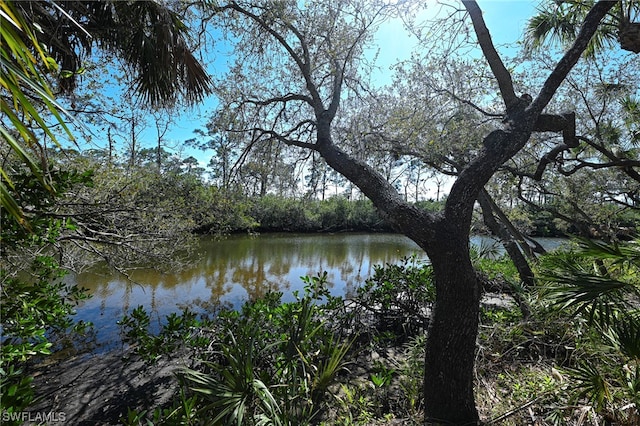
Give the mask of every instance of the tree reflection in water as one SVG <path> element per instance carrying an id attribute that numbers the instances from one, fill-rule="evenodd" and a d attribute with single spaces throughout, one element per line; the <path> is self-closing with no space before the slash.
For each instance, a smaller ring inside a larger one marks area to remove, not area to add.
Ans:
<path id="1" fill-rule="evenodd" d="M 293 292 L 302 290 L 304 285 L 299 277 L 307 275 L 312 276 L 327 270 L 329 287 L 333 295 L 349 297 L 373 272 L 373 265 L 398 262 L 402 257 L 424 252 L 405 236 L 393 234 L 343 234 L 291 234 L 235 235 L 222 238 L 202 238 L 200 256 L 191 266 L 179 272 L 167 274 L 150 269 L 137 269 L 130 273 L 131 282 L 117 273 L 98 268 L 92 271 L 66 277 L 90 290 L 93 297 L 78 307 L 76 318 L 95 323 L 98 340 L 106 350 L 117 347 L 119 341 L 116 321 L 132 309 L 140 305 L 144 306 L 158 328 L 163 317 L 187 307 L 198 312 L 215 312 L 220 304 L 237 309 L 246 300 L 259 298 L 269 291 L 281 291 L 285 302 L 293 300 Z"/>

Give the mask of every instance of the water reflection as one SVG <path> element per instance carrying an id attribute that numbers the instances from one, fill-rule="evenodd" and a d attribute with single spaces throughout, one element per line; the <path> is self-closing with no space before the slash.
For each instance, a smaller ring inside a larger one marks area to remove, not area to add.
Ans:
<path id="1" fill-rule="evenodd" d="M 89 289 L 93 297 L 78 307 L 77 318 L 94 322 L 99 340 L 111 348 L 118 339 L 116 321 L 132 309 L 140 305 L 144 306 L 154 320 L 156 328 L 163 316 L 186 307 L 200 311 L 212 309 L 221 303 L 238 308 L 244 300 L 259 298 L 270 290 L 283 292 L 285 301 L 293 300 L 293 291 L 302 291 L 304 285 L 299 277 L 327 271 L 330 291 L 335 295 L 348 296 L 372 273 L 374 265 L 396 262 L 404 256 L 416 253 L 421 254 L 418 246 L 404 236 L 389 234 L 351 234 L 317 235 L 267 234 L 258 236 L 231 236 L 224 239 L 202 239 L 198 261 L 183 271 L 169 274 L 147 269 L 131 271 L 130 280 L 103 268 L 67 277 L 72 281 Z"/>
<path id="2" fill-rule="evenodd" d="M 139 305 L 144 306 L 157 327 L 164 316 L 188 307 L 199 312 L 213 311 L 221 303 L 236 308 L 245 300 L 259 298 L 270 290 L 284 292 L 283 301 L 293 301 L 293 291 L 303 291 L 304 284 L 299 277 L 327 271 L 331 294 L 349 297 L 365 279 L 372 275 L 374 265 L 397 262 L 404 256 L 415 254 L 421 257 L 425 256 L 416 244 L 404 236 L 392 234 L 337 234 L 333 235 L 265 234 L 257 236 L 231 236 L 224 239 L 202 239 L 197 261 L 190 267 L 177 273 L 167 274 L 148 269 L 135 270 L 130 275 L 130 280 L 104 268 L 77 275 L 70 275 L 67 279 L 89 289 L 93 297 L 78 307 L 77 318 L 95 323 L 99 342 L 106 348 L 114 348 L 119 341 L 116 321 Z M 474 237 L 473 243 L 478 243 L 479 237 Z"/>

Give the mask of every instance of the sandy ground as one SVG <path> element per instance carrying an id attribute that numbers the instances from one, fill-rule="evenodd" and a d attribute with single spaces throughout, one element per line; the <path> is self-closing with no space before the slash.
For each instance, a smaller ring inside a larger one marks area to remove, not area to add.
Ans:
<path id="1" fill-rule="evenodd" d="M 122 350 L 106 354 L 65 360 L 57 363 L 39 367 L 33 372 L 38 401 L 28 409 L 34 419 L 40 413 L 53 413 L 46 424 L 85 425 L 117 425 L 121 416 L 126 416 L 128 407 L 137 409 L 161 406 L 169 401 L 178 385 L 173 373 L 187 364 L 186 357 L 169 359 L 164 357 L 151 366 L 140 361 L 124 362 Z"/>

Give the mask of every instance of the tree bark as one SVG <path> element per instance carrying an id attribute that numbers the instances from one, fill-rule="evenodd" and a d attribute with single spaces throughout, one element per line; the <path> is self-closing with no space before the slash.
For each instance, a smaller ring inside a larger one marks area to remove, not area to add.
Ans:
<path id="1" fill-rule="evenodd" d="M 489 195 L 483 189 L 478 196 L 478 201 L 480 205 L 485 223 L 494 235 L 500 239 L 507 253 L 515 265 L 521 280 L 525 286 L 531 287 L 535 286 L 534 275 L 527 260 L 514 239 L 507 229 L 497 221 L 493 214 L 493 210 Z M 527 244 L 523 241 L 520 241 L 521 244 Z"/>
<path id="2" fill-rule="evenodd" d="M 437 295 L 430 321 L 426 346 L 424 391 L 425 403 L 425 425 L 455 424 L 462 425 L 476 425 L 479 420 L 473 389 L 473 371 L 479 315 L 480 284 L 470 260 L 468 230 L 443 222 L 437 228 L 435 243 L 430 245 L 428 252 L 433 268 Z"/>
<path id="3" fill-rule="evenodd" d="M 506 228 L 499 223 L 493 215 L 493 209 L 488 194 L 483 189 L 478 196 L 478 201 L 481 207 L 484 221 L 493 234 L 500 239 L 507 253 L 517 269 L 520 279 L 525 286 L 532 287 L 535 285 L 535 278 L 533 273 L 527 260 L 514 240 Z M 518 305 L 524 318 L 528 318 L 531 313 L 529 306 L 520 294 L 514 289 L 511 294 Z"/>
<path id="4" fill-rule="evenodd" d="M 490 205 L 492 211 L 495 215 L 496 219 L 518 245 L 524 255 L 530 260 L 536 260 L 537 258 L 536 254 L 545 254 L 546 250 L 537 242 L 533 239 L 525 235 L 513 225 L 504 212 L 489 195 L 485 190 L 484 192 Z"/>

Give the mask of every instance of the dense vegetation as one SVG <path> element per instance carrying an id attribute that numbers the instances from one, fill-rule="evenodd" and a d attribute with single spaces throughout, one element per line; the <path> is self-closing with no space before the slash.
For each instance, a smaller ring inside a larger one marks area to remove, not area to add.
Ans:
<path id="1" fill-rule="evenodd" d="M 0 156 L 1 164 L 1 298 L 0 414 L 24 412 L 35 399 L 28 366 L 59 348 L 60 342 L 91 327 L 72 321 L 74 306 L 89 295 L 61 280 L 67 270 L 82 270 L 103 262 L 126 276 L 129 268 L 151 265 L 176 271 L 192 257 L 199 235 L 239 232 L 322 232 L 398 230 L 413 239 L 432 259 L 428 264 L 381 265 L 349 303 L 328 295 L 324 276 L 306 278 L 307 290 L 292 303 L 282 303 L 280 293 L 247 303 L 242 309 L 199 318 L 190 312 L 169 317 L 159 335 L 148 333 L 148 314 L 140 307 L 121 320 L 124 337 L 147 362 L 192 347 L 192 365 L 180 375 L 175 401 L 168 407 L 134 407 L 120 420 L 127 424 L 153 423 L 290 424 L 368 424 L 389 421 L 468 424 L 484 420 L 518 425 L 526 422 L 638 424 L 640 400 L 640 301 L 637 236 L 640 174 L 637 147 L 640 140 L 639 64 L 634 55 L 639 51 L 637 2 L 546 2 L 532 19 L 517 56 L 502 59 L 474 0 L 432 21 L 421 22 L 418 3 L 378 4 L 368 1 L 308 2 L 196 2 L 191 9 L 178 2 L 0 1 L 2 19 Z M 400 16 L 419 41 L 413 56 L 395 67 L 387 85 L 371 80 L 378 68 L 368 54 L 377 27 Z M 172 146 L 165 138 L 176 110 L 199 102 L 214 93 L 217 104 L 205 126 Z M 222 29 L 234 63 L 214 81 L 194 54 L 198 42 L 207 44 L 211 28 Z M 490 260 L 468 249 L 469 233 L 489 233 L 501 239 L 508 256 Z M 568 252 L 547 254 L 529 237 L 562 235 L 582 238 Z M 214 151 L 208 165 L 183 153 L 186 148 Z M 496 307 L 479 301 L 486 292 L 503 295 Z M 549 38 L 558 42 L 562 51 L 542 51 Z M 144 128 L 155 130 L 155 138 L 142 140 Z M 482 61 L 467 54 L 480 46 Z"/>
<path id="2" fill-rule="evenodd" d="M 141 307 L 121 321 L 128 342 L 151 364 L 160 356 L 176 356 L 178 347 L 189 348 L 191 367 L 181 372 L 174 400 L 167 406 L 150 409 L 131 407 L 122 416 L 123 424 L 136 425 L 150 420 L 155 424 L 181 424 L 214 418 L 225 424 L 331 424 L 354 425 L 389 424 L 421 424 L 423 406 L 420 395 L 424 372 L 424 333 L 435 296 L 431 266 L 406 257 L 400 264 L 379 266 L 350 302 L 328 296 L 323 275 L 305 278 L 306 291 L 293 302 L 281 304 L 281 293 L 269 293 L 266 298 L 246 303 L 240 311 L 223 311 L 214 317 L 197 318 L 190 312 L 168 318 L 167 324 L 157 336 L 148 334 L 148 318 Z M 478 342 L 476 378 L 482 385 L 478 391 L 479 409 L 489 424 L 521 425 L 534 421 L 544 424 L 595 424 L 601 421 L 633 426 L 640 418 L 636 405 L 640 394 L 639 342 L 637 261 L 629 261 L 638 254 L 636 245 L 600 245 L 585 240 L 568 251 L 543 256 L 538 270 L 543 278 L 538 289 L 524 292 L 532 313 L 525 318 L 515 302 L 504 295 L 497 304 L 488 300 L 481 309 L 481 331 Z M 474 261 L 489 290 L 500 282 L 518 283 L 517 272 L 508 258 L 491 259 L 484 256 L 490 252 L 475 251 Z M 588 271 L 594 264 L 601 263 L 599 274 Z M 588 275 L 591 281 L 577 279 Z M 593 287 L 597 280 L 603 287 Z"/>

